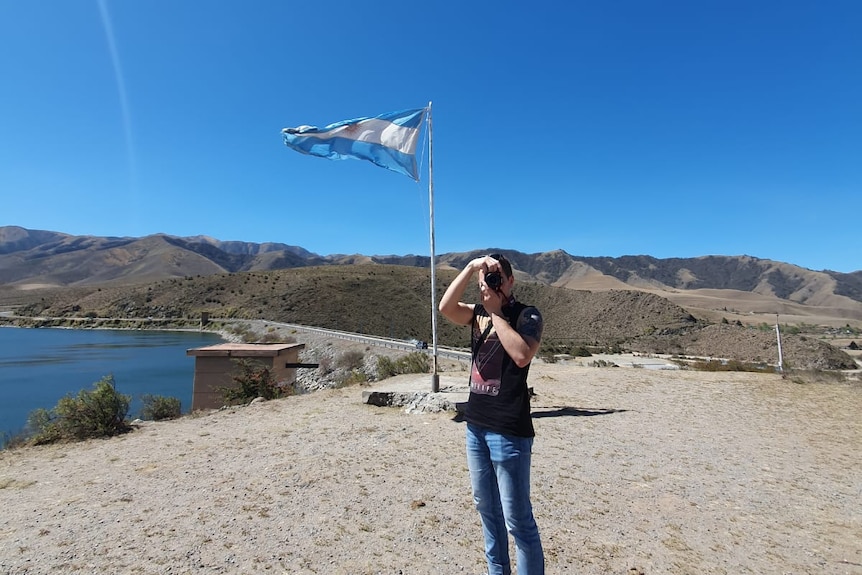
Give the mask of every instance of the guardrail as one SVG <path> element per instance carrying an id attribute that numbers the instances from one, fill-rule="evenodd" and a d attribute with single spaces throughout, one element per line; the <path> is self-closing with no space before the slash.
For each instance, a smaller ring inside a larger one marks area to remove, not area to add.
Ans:
<path id="1" fill-rule="evenodd" d="M 430 345 L 428 349 L 417 349 L 414 344 L 400 340 L 342 331 L 265 320 L 261 320 L 266 325 L 271 325 L 291 329 L 297 331 L 303 331 L 340 339 L 355 341 L 379 347 L 409 351 L 420 351 L 434 354 Z M 469 360 L 471 356 L 470 352 L 461 349 L 438 345 L 437 356 L 457 360 Z M 212 319 L 209 321 L 223 321 L 225 320 Z M 237 321 L 249 321 L 247 320 L 233 320 Z"/>

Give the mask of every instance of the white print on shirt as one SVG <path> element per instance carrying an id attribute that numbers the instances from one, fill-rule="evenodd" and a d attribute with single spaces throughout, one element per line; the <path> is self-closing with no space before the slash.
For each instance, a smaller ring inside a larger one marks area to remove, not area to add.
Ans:
<path id="1" fill-rule="evenodd" d="M 496 396 L 500 393 L 503 360 L 505 351 L 496 333 L 491 333 L 478 351 L 472 364 L 470 382 L 470 388 L 471 392 L 484 395 Z"/>

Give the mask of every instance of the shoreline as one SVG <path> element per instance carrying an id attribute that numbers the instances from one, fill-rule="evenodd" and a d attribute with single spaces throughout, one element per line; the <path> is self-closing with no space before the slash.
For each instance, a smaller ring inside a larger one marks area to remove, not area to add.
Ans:
<path id="1" fill-rule="evenodd" d="M 52 325 L 14 325 L 1 321 L 5 318 L 0 317 L 0 328 L 27 329 L 39 329 L 100 330 L 123 331 L 153 331 L 176 332 L 201 333 L 210 333 L 215 334 L 222 338 L 225 342 L 238 342 L 237 336 L 222 328 L 213 330 L 190 327 L 121 327 L 100 325 L 92 326 Z M 244 321 L 263 321 L 261 320 L 241 320 Z"/>

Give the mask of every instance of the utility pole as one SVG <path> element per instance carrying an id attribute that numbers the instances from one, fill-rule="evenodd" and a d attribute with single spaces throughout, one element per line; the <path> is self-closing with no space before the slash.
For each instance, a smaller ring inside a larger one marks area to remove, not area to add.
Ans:
<path id="1" fill-rule="evenodd" d="M 778 370 L 783 379 L 785 376 L 783 366 L 783 358 L 782 347 L 781 343 L 779 322 L 778 318 L 778 314 L 776 314 L 776 320 L 775 329 L 777 341 L 778 351 Z"/>

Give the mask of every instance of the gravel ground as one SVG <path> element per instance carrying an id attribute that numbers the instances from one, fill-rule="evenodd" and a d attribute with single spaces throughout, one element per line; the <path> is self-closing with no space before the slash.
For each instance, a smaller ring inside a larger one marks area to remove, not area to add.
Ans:
<path id="1" fill-rule="evenodd" d="M 479 522 L 470 497 L 463 445 L 464 425 L 454 413 L 406 413 L 403 408 L 380 408 L 361 403 L 362 386 L 327 390 L 162 422 L 145 422 L 129 434 L 111 439 L 0 452 L 0 574 L 97 573 L 174 574 L 190 573 L 397 574 L 483 573 L 484 567 Z M 535 364 L 530 378 L 536 392 L 533 407 L 537 437 L 534 449 L 533 497 L 550 573 L 607 574 L 862 574 L 862 464 L 858 455 L 862 437 L 862 386 L 847 384 L 796 384 L 772 375 L 588 367 L 575 363 Z"/>

